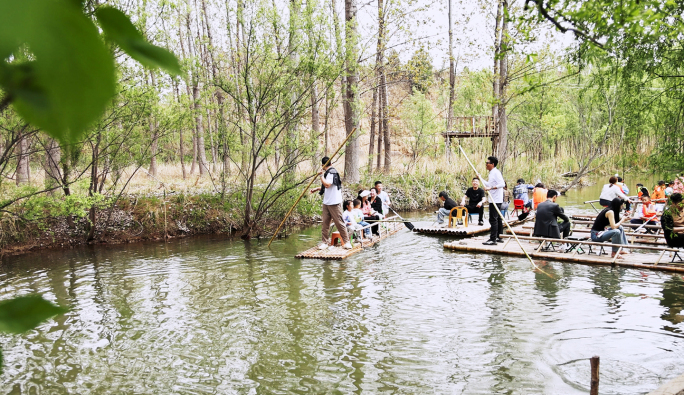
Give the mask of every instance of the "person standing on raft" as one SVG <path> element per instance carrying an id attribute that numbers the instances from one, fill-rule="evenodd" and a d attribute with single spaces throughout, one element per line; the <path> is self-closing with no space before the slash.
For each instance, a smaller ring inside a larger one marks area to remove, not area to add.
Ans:
<path id="1" fill-rule="evenodd" d="M 485 190 L 490 191 L 491 197 L 493 201 L 489 203 L 489 220 L 491 228 L 490 239 L 482 244 L 487 245 L 494 245 L 497 243 L 504 243 L 500 236 L 503 232 L 503 222 L 498 210 L 501 210 L 503 199 L 503 187 L 505 186 L 505 182 L 500 171 L 496 167 L 498 164 L 498 159 L 493 156 L 487 157 L 486 167 L 489 172 L 489 179 L 484 184 Z"/>
<path id="2" fill-rule="evenodd" d="M 322 158 L 322 165 L 324 166 L 319 172 L 322 186 L 311 190 L 311 194 L 320 190 L 319 194 L 323 196 L 322 209 L 322 243 L 317 247 L 321 250 L 328 248 L 330 240 L 329 236 L 331 221 L 334 223 L 343 241 L 345 250 L 352 248 L 343 218 L 342 197 L 342 184 L 339 174 L 336 169 L 329 164 L 330 159 L 327 156 Z"/>

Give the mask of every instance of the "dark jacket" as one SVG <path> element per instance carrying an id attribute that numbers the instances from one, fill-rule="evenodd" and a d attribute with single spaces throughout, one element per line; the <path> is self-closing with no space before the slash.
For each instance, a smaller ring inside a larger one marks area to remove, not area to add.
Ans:
<path id="1" fill-rule="evenodd" d="M 380 198 L 376 196 L 375 200 L 371 201 L 371 208 L 377 212 L 381 214 L 383 214 L 382 201 Z"/>
<path id="2" fill-rule="evenodd" d="M 449 211 L 455 207 L 457 207 L 458 206 L 454 200 L 450 198 L 446 198 L 444 202 L 444 208 Z"/>
<path id="3" fill-rule="evenodd" d="M 558 217 L 569 223 L 569 218 L 562 212 L 560 206 L 557 204 L 547 200 L 539 204 L 537 208 L 534 231 L 533 236 L 538 237 L 561 238 L 561 236 L 558 224 Z"/>
<path id="4" fill-rule="evenodd" d="M 342 185 L 341 180 L 339 174 L 335 168 L 331 167 L 324 173 L 323 178 L 327 178 L 328 174 L 333 174 L 333 180 L 332 185 L 336 186 L 340 191 L 342 189 Z M 319 195 L 323 196 L 326 188 L 323 184 L 321 184 L 321 188 L 319 192 Z"/>

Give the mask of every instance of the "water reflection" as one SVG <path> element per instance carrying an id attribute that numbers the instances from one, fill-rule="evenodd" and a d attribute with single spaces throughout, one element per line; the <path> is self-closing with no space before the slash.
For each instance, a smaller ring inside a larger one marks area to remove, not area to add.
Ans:
<path id="1" fill-rule="evenodd" d="M 622 288 L 622 278 L 626 269 L 618 268 L 597 267 L 590 276 L 590 277 L 594 284 L 592 292 L 605 298 L 608 302 L 608 305 L 614 313 L 620 310 L 622 299 L 623 299 L 621 294 Z"/>
<path id="2" fill-rule="evenodd" d="M 684 317 L 681 313 L 684 308 L 684 282 L 680 274 L 668 275 L 668 279 L 664 281 L 662 291 L 662 298 L 660 301 L 660 305 L 666 308 L 665 312 L 660 316 L 663 319 L 674 325 L 667 325 L 663 326 L 663 330 L 671 331 L 677 333 L 681 333 L 681 326 L 677 326 L 683 322 L 684 322 Z"/>
<path id="3" fill-rule="evenodd" d="M 631 394 L 645 392 L 680 372 L 684 351 L 680 336 L 684 298 L 681 276 L 646 276 L 635 270 L 548 263 L 535 272 L 525 259 L 458 253 L 441 248 L 446 238 L 421 236 L 404 232 L 369 250 L 339 262 L 291 259 L 295 252 L 316 243 L 319 230 L 314 227 L 291 239 L 278 241 L 271 250 L 257 242 L 204 238 L 110 248 L 89 248 L 50 252 L 51 263 L 47 266 L 40 254 L 7 259 L 0 269 L 0 299 L 19 293 L 37 292 L 71 309 L 67 314 L 41 326 L 39 330 L 20 336 L 0 336 L 7 363 L 0 386 L 0 393 L 377 393 L 466 393 L 470 394 L 585 393 L 588 383 L 588 357 L 599 353 L 606 362 L 601 393 Z"/>

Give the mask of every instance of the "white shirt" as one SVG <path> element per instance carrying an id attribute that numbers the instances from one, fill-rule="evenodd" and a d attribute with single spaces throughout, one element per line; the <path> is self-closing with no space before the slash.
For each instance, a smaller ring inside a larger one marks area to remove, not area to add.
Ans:
<path id="1" fill-rule="evenodd" d="M 323 197 L 323 205 L 331 206 L 341 204 L 343 200 L 341 190 L 336 186 L 332 184 L 333 180 L 333 174 L 329 174 L 325 179 L 326 183 L 330 183 L 330 187 L 326 188 Z"/>
<path id="2" fill-rule="evenodd" d="M 356 223 L 362 222 L 364 218 L 363 211 L 362 213 L 361 209 L 353 209 L 352 212 L 352 214 L 354 218 Z"/>
<path id="3" fill-rule="evenodd" d="M 627 200 L 627 196 L 623 193 L 620 187 L 614 184 L 604 184 L 600 197 L 600 199 L 611 201 L 615 198 L 619 198 L 623 200 Z"/>
<path id="4" fill-rule="evenodd" d="M 505 182 L 500 171 L 495 166 L 489 173 L 489 179 L 485 183 L 485 187 L 494 188 L 497 189 L 490 189 L 489 191 L 492 197 L 493 201 L 492 203 L 503 203 L 503 187 L 505 186 Z"/>
<path id="5" fill-rule="evenodd" d="M 345 210 L 343 213 L 343 220 L 347 226 L 356 224 L 356 222 L 352 211 Z"/>
<path id="6" fill-rule="evenodd" d="M 389 195 L 384 190 L 377 195 L 383 203 L 382 205 L 383 209 L 383 214 L 387 215 L 389 212 L 389 207 L 387 203 L 391 202 L 390 201 Z"/>

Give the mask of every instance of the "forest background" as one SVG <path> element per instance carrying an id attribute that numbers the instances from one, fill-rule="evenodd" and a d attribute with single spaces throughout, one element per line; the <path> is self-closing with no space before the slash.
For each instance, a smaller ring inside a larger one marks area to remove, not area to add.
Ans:
<path id="1" fill-rule="evenodd" d="M 98 2 L 78 2 L 86 16 L 95 19 L 98 9 L 110 5 L 126 12 L 147 41 L 171 50 L 181 62 L 179 73 L 134 62 L 122 48 L 109 46 L 115 60 L 116 93 L 100 118 L 74 138 L 62 139 L 19 114 L 3 74 L 3 98 L 0 107 L 0 245 L 4 252 L 46 246 L 168 237 L 209 232 L 237 232 L 245 238 L 268 236 L 325 155 L 330 154 L 357 128 L 334 165 L 343 173 L 347 196 L 380 178 L 388 187 L 398 209 L 414 209 L 432 206 L 440 189 L 459 196 L 473 175 L 454 147 L 445 145 L 441 132 L 465 128 L 461 117 L 491 117 L 496 137 L 460 140 L 482 171 L 486 155 L 496 154 L 509 184 L 521 177 L 558 185 L 561 172 L 578 172 L 570 187 L 588 173 L 649 172 L 669 176 L 684 170 L 684 135 L 682 131 L 681 4 L 643 1 L 614 4 L 610 2 L 474 0 L 470 3 L 452 1 L 380 0 L 359 4 L 354 0 L 279 1 L 151 0 Z M 316 194 L 303 201 L 292 223 L 315 219 L 321 202 Z M 8 65 L 20 66 L 32 58 L 30 48 L 3 60 Z M 426 25 L 447 24 L 448 34 L 422 34 Z M 477 21 L 480 30 L 474 35 L 471 21 Z M 562 32 L 573 38 L 563 42 Z"/>

